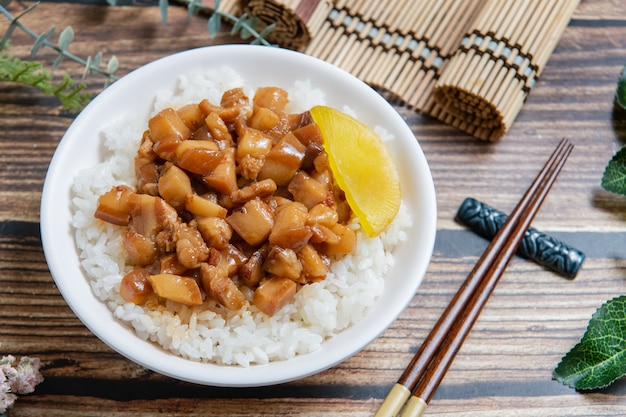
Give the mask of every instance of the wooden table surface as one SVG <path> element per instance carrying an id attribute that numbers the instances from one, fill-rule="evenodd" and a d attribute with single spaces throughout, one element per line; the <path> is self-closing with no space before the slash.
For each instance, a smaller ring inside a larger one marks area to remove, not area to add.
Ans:
<path id="1" fill-rule="evenodd" d="M 626 379 L 602 391 L 581 394 L 551 379 L 552 371 L 565 353 L 579 340 L 592 313 L 607 299 L 626 293 L 626 199 L 600 189 L 600 180 L 607 161 L 626 141 L 626 117 L 614 118 L 613 100 L 617 79 L 626 59 L 626 3 L 622 0 L 583 0 L 511 130 L 497 143 L 484 143 L 429 118 L 398 106 L 420 142 L 432 169 L 438 202 L 438 234 L 432 261 L 422 285 L 408 308 L 388 330 L 358 354 L 336 367 L 302 380 L 277 386 L 229 389 L 192 385 L 151 372 L 123 358 L 90 333 L 64 302 L 46 266 L 39 233 L 39 205 L 44 178 L 52 153 L 73 119 L 52 100 L 29 88 L 0 83 L 0 354 L 39 356 L 45 380 L 32 395 L 20 397 L 8 416 L 275 416 L 372 416 L 485 247 L 487 243 L 453 220 L 457 209 L 465 197 L 474 197 L 505 211 L 511 210 L 560 138 L 568 137 L 576 148 L 532 226 L 556 236 L 586 253 L 587 259 L 575 280 L 568 280 L 517 256 L 511 263 L 428 408 L 427 416 L 626 416 Z M 76 34 L 71 52 L 84 57 L 103 49 L 106 58 L 114 53 L 120 60 L 119 76 L 157 58 L 191 48 L 212 44 L 242 42 L 225 32 L 212 39 L 208 36 L 204 17 L 187 19 L 185 8 L 170 6 L 168 26 L 161 26 L 158 7 L 142 5 L 109 7 L 104 0 L 79 3 L 44 2 L 21 21 L 37 32 L 46 31 L 53 22 L 59 29 L 71 24 Z M 16 31 L 10 48 L 16 55 L 27 56 L 33 40 Z M 83 69 L 67 61 L 62 67 L 78 78 Z M 87 79 L 90 89 L 98 91 L 103 80 L 96 76 Z M 40 58 L 52 62 L 54 54 L 44 51 Z M 13 3 L 9 8 L 17 14 L 24 6 Z M 9 23 L 0 20 L 2 34 Z"/>

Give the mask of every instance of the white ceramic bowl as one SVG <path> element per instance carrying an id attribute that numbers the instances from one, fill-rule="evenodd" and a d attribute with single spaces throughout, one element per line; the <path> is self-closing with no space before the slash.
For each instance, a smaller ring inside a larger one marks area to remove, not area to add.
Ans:
<path id="1" fill-rule="evenodd" d="M 74 312 L 95 335 L 125 357 L 147 368 L 178 379 L 207 385 L 236 387 L 269 385 L 295 380 L 330 368 L 361 350 L 384 331 L 408 305 L 419 286 L 430 262 L 436 231 L 436 199 L 431 175 L 426 159 L 412 132 L 398 113 L 374 90 L 351 75 L 323 61 L 289 50 L 258 46 L 233 45 L 207 47 L 177 54 L 155 61 L 125 76 L 97 96 L 79 115 L 63 137 L 52 159 L 44 185 L 41 207 L 41 229 L 44 252 L 52 275 L 61 293 Z M 297 80 L 310 79 L 312 87 L 324 90 L 327 105 L 341 108 L 347 104 L 366 124 L 382 126 L 396 137 L 389 145 L 399 168 L 404 199 L 413 218 L 410 239 L 397 251 L 396 264 L 388 277 L 383 295 L 364 319 L 323 344 L 319 350 L 289 360 L 247 367 L 225 366 L 194 362 L 174 355 L 154 344 L 141 340 L 131 328 L 115 319 L 107 306 L 96 298 L 80 266 L 71 224 L 70 191 L 75 176 L 82 170 L 100 162 L 100 135 L 94 134 L 113 121 L 129 113 L 148 119 L 156 88 L 175 88 L 177 77 L 183 72 L 209 68 L 217 64 L 230 66 L 244 78 L 247 86 L 273 85 L 288 88 Z"/>

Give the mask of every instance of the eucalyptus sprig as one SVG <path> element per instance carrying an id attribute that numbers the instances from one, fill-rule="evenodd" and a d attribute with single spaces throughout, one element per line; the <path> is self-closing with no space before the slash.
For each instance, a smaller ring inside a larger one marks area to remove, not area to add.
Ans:
<path id="1" fill-rule="evenodd" d="M 11 1 L 3 1 L 0 5 L 0 12 L 11 22 L 0 43 L 0 48 L 5 48 L 9 41 L 14 31 L 18 28 L 34 39 L 34 43 L 31 49 L 30 57 L 34 58 L 41 49 L 45 46 L 57 52 L 58 56 L 52 66 L 52 71 L 56 70 L 65 57 L 85 66 L 85 70 L 84 74 L 98 73 L 106 77 L 106 85 L 117 78 L 113 73 L 119 68 L 119 63 L 116 57 L 112 55 L 105 68 L 101 68 L 102 52 L 98 53 L 95 58 L 90 57 L 84 59 L 68 51 L 68 47 L 74 39 L 74 32 L 71 26 L 68 26 L 60 33 L 57 44 L 51 40 L 57 31 L 54 25 L 46 32 L 38 34 L 20 22 L 20 18 L 37 7 L 40 2 L 35 2 L 16 17 L 12 16 L 6 8 L 4 2 L 7 6 Z"/>
<path id="2" fill-rule="evenodd" d="M 215 0 L 213 8 L 203 5 L 201 0 L 176 0 L 177 2 L 186 6 L 188 10 L 189 17 L 202 13 L 208 15 L 207 28 L 209 34 L 212 38 L 220 31 L 222 20 L 232 23 L 231 35 L 239 35 L 243 40 L 252 39 L 250 44 L 256 44 L 268 46 L 275 46 L 265 39 L 277 26 L 273 23 L 265 27 L 260 31 L 258 30 L 261 22 L 257 17 L 249 16 L 245 13 L 240 16 L 236 16 L 219 9 L 220 4 L 220 0 Z M 168 10 L 170 5 L 169 0 L 158 0 L 162 23 L 167 24 Z M 110 5 L 116 5 L 118 0 L 107 0 Z"/>
<path id="3" fill-rule="evenodd" d="M 59 35 L 56 44 L 52 39 L 57 31 L 54 25 L 46 32 L 38 34 L 20 21 L 22 17 L 36 8 L 39 2 L 33 3 L 18 15 L 14 16 L 6 9 L 12 0 L 0 0 L 0 12 L 10 23 L 0 42 L 0 80 L 17 83 L 37 88 L 46 94 L 55 96 L 60 101 L 61 105 L 71 111 L 77 112 L 89 101 L 90 95 L 84 92 L 86 85 L 75 81 L 69 74 L 64 74 L 61 81 L 54 82 L 53 74 L 61 64 L 63 60 L 67 58 L 84 66 L 82 78 L 95 73 L 99 73 L 105 77 L 104 88 L 117 78 L 114 74 L 119 66 L 119 62 L 115 56 L 111 57 L 104 68 L 101 67 L 103 54 L 99 51 L 95 56 L 84 59 L 68 51 L 68 48 L 74 39 L 74 32 L 71 26 L 67 26 Z M 11 38 L 17 28 L 34 39 L 28 59 L 21 59 L 13 55 L 8 51 Z M 36 59 L 37 54 L 45 47 L 51 49 L 58 54 L 49 71 L 44 67 L 42 62 Z"/>

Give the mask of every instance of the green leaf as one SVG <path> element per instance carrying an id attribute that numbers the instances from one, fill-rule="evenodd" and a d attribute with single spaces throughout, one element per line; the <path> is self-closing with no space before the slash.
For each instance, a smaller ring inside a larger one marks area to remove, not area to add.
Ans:
<path id="1" fill-rule="evenodd" d="M 213 13 L 208 20 L 207 27 L 208 27 L 208 31 L 211 37 L 213 37 L 220 31 L 221 25 L 221 20 L 220 16 L 216 13 Z"/>
<path id="2" fill-rule="evenodd" d="M 99 51 L 93 59 L 93 61 L 92 62 L 94 67 L 99 67 L 101 63 L 103 55 L 102 51 Z"/>
<path id="3" fill-rule="evenodd" d="M 576 390 L 590 390 L 604 388 L 626 374 L 626 296 L 620 296 L 606 302 L 593 314 L 586 331 L 580 342 L 567 353 L 554 371 L 553 378 Z"/>
<path id="4" fill-rule="evenodd" d="M 107 64 L 107 72 L 110 72 L 108 73 L 113 74 L 119 67 L 119 61 L 118 59 L 114 54 L 110 59 Z"/>
<path id="5" fill-rule="evenodd" d="M 74 32 L 71 26 L 67 26 L 61 33 L 59 37 L 58 45 L 61 50 L 61 51 L 65 51 L 70 44 L 74 39 Z"/>
<path id="6" fill-rule="evenodd" d="M 261 38 L 265 38 L 268 35 L 275 29 L 276 25 L 277 24 L 273 23 L 264 28 L 259 35 L 260 35 Z"/>
<path id="7" fill-rule="evenodd" d="M 601 182 L 601 187 L 608 191 L 622 195 L 626 195 L 626 146 L 624 146 L 614 155 L 607 165 L 604 172 Z"/>
<path id="8" fill-rule="evenodd" d="M 169 4 L 168 0 L 159 0 L 159 7 L 161 16 L 162 24 L 166 26 L 167 21 L 168 9 Z"/>
<path id="9" fill-rule="evenodd" d="M 199 9 L 202 4 L 198 1 L 200 0 L 190 0 L 187 6 L 188 8 L 188 17 L 191 17 L 196 15 Z"/>
<path id="10" fill-rule="evenodd" d="M 31 49 L 31 57 L 35 57 L 39 51 L 45 44 L 54 34 L 57 28 L 53 25 L 49 30 L 47 33 L 43 33 L 38 36 L 33 45 Z"/>
<path id="11" fill-rule="evenodd" d="M 253 16 L 246 19 L 242 19 L 242 22 L 240 28 L 240 35 L 241 39 L 245 40 L 255 35 L 257 29 L 259 25 L 259 19 Z"/>
<path id="12" fill-rule="evenodd" d="M 247 18 L 247 13 L 244 13 L 235 21 L 230 33 L 233 35 L 237 34 L 240 30 L 241 29 L 243 24 Z"/>
<path id="13" fill-rule="evenodd" d="M 64 55 L 61 54 L 57 56 L 57 57 L 54 61 L 51 67 L 53 72 L 59 67 L 64 58 Z"/>
<path id="14" fill-rule="evenodd" d="M 622 108 L 626 109 L 626 66 L 624 66 L 618 80 L 616 94 L 616 98 L 615 96 L 617 102 Z"/>
<path id="15" fill-rule="evenodd" d="M 85 66 L 83 72 L 81 79 L 85 80 L 84 79 L 88 76 L 86 75 L 91 75 L 92 66 L 93 64 L 93 60 L 91 56 L 88 56 L 86 60 Z"/>

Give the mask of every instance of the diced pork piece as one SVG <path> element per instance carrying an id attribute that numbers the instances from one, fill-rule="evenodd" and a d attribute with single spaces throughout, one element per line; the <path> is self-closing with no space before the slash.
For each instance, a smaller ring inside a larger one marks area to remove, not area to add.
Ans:
<path id="1" fill-rule="evenodd" d="M 352 253 L 356 247 L 356 235 L 353 229 L 343 224 L 337 223 L 331 229 L 334 234 L 339 238 L 339 241 L 335 243 L 328 242 L 328 241 L 319 245 L 320 251 L 327 255 L 340 255 Z"/>
<path id="2" fill-rule="evenodd" d="M 137 179 L 137 192 L 146 193 L 156 195 L 156 185 L 159 175 L 157 161 L 160 161 L 160 157 L 153 150 L 154 143 L 150 137 L 150 133 L 146 130 L 143 135 L 139 149 L 134 160 L 135 175 Z"/>
<path id="3" fill-rule="evenodd" d="M 209 254 L 209 250 L 200 233 L 197 229 L 181 222 L 175 229 L 176 252 L 179 262 L 184 266 L 190 269 L 198 267 L 199 263 L 206 261 Z"/>
<path id="4" fill-rule="evenodd" d="M 270 109 L 265 107 L 254 107 L 253 113 L 247 124 L 252 128 L 257 129 L 261 131 L 268 131 L 274 128 L 280 121 L 280 116 Z"/>
<path id="5" fill-rule="evenodd" d="M 231 194 L 231 199 L 234 204 L 242 204 L 250 200 L 257 198 L 264 198 L 272 195 L 277 191 L 277 187 L 274 181 L 270 179 L 265 179 L 265 180 L 254 182 L 238 190 Z"/>
<path id="6" fill-rule="evenodd" d="M 336 197 L 334 197 L 336 200 L 335 210 L 337 211 L 339 219 L 339 223 L 345 224 L 349 222 L 352 216 L 352 210 L 347 202 L 344 198 L 340 200 Z"/>
<path id="7" fill-rule="evenodd" d="M 287 278 L 277 277 L 273 277 L 263 282 L 255 291 L 253 297 L 253 303 L 259 310 L 268 315 L 272 316 L 293 299 L 296 293 L 297 285 L 295 282 Z"/>
<path id="8" fill-rule="evenodd" d="M 179 210 L 184 207 L 186 196 L 193 193 L 193 190 L 189 176 L 182 169 L 171 163 L 165 163 L 164 171 L 158 181 L 158 188 L 159 194 L 165 201 L 176 209 Z"/>
<path id="9" fill-rule="evenodd" d="M 238 162 L 242 160 L 246 155 L 257 159 L 263 159 L 271 151 L 273 144 L 273 139 L 259 130 L 249 127 L 244 128 L 239 137 L 237 142 L 236 161 Z"/>
<path id="10" fill-rule="evenodd" d="M 209 113 L 205 120 L 206 125 L 210 134 L 217 142 L 221 144 L 220 148 L 222 149 L 227 146 L 231 146 L 233 144 L 233 140 L 229 130 L 226 124 L 223 120 L 218 113 L 213 111 Z"/>
<path id="11" fill-rule="evenodd" d="M 178 136 L 174 135 L 168 135 L 170 136 L 165 136 L 154 142 L 153 149 L 154 153 L 159 156 L 158 157 L 171 162 L 176 162 L 176 150 L 179 145 L 183 142 Z"/>
<path id="12" fill-rule="evenodd" d="M 233 233 L 231 226 L 223 218 L 215 217 L 204 217 L 196 219 L 198 229 L 208 246 L 220 250 L 226 249 L 227 248 Z"/>
<path id="13" fill-rule="evenodd" d="M 235 246 L 230 243 L 225 249 L 221 251 L 220 256 L 221 254 L 220 260 L 217 266 L 221 269 L 225 271 L 228 276 L 231 277 L 237 274 L 240 267 L 248 260 L 245 254 Z"/>
<path id="14" fill-rule="evenodd" d="M 330 193 L 335 188 L 334 181 L 329 167 L 323 171 L 319 171 L 315 169 L 310 172 L 310 176 L 324 186 Z M 334 201 L 334 194 L 332 194 L 333 198 Z M 320 158 L 316 158 L 316 162 L 317 160 Z"/>
<path id="15" fill-rule="evenodd" d="M 255 106 L 268 108 L 277 113 L 283 113 L 288 101 L 288 94 L 286 90 L 276 87 L 259 87 L 256 91 L 253 99 L 253 103 Z"/>
<path id="16" fill-rule="evenodd" d="M 314 160 L 313 165 L 315 169 L 316 172 L 320 173 L 324 173 L 329 176 L 331 176 L 329 163 L 328 158 L 328 154 L 324 153 L 320 153 Z"/>
<path id="17" fill-rule="evenodd" d="M 160 297 L 184 304 L 189 306 L 202 305 L 202 295 L 197 282 L 193 278 L 181 276 L 173 274 L 156 274 L 148 276 L 148 280 L 156 294 Z"/>
<path id="18" fill-rule="evenodd" d="M 327 227 L 331 227 L 339 221 L 338 213 L 334 209 L 324 204 L 320 203 L 310 208 L 307 214 L 307 224 L 312 225 L 316 224 L 323 225 Z"/>
<path id="19" fill-rule="evenodd" d="M 249 99 L 244 92 L 243 88 L 234 88 L 224 92 L 221 98 L 220 102 L 220 106 L 227 109 L 230 108 L 235 108 L 248 109 L 250 106 Z"/>
<path id="20" fill-rule="evenodd" d="M 278 186 L 286 185 L 300 168 L 305 156 L 306 147 L 292 134 L 286 134 L 275 144 L 265 158 L 265 163 L 258 177 L 260 179 L 272 178 Z"/>
<path id="21" fill-rule="evenodd" d="M 264 162 L 264 158 L 255 158 L 249 155 L 245 155 L 238 163 L 238 172 L 244 179 L 251 180 L 256 180 L 260 171 L 263 167 Z"/>
<path id="22" fill-rule="evenodd" d="M 293 131 L 307 125 L 313 123 L 311 115 L 309 111 L 306 111 L 302 113 L 297 113 L 289 114 L 288 117 L 290 128 Z"/>
<path id="23" fill-rule="evenodd" d="M 234 311 L 239 310 L 245 306 L 246 300 L 244 295 L 229 277 L 219 268 L 215 266 L 204 263 L 200 266 L 202 286 L 208 295 L 216 300 L 226 308 Z"/>
<path id="24" fill-rule="evenodd" d="M 241 117 L 245 117 L 247 110 L 249 106 L 247 101 L 241 105 L 235 105 L 234 101 L 232 106 L 216 105 L 210 103 L 207 99 L 203 99 L 199 104 L 200 108 L 207 114 L 214 113 L 218 114 L 222 120 L 226 123 L 230 123 L 235 121 Z"/>
<path id="25" fill-rule="evenodd" d="M 250 245 L 254 246 L 259 245 L 266 241 L 274 224 L 273 215 L 268 205 L 260 199 L 255 199 L 247 202 L 241 207 L 235 210 L 225 219 L 238 235 L 246 241 Z"/>
<path id="26" fill-rule="evenodd" d="M 290 202 L 279 207 L 275 211 L 275 218 L 274 225 L 269 236 L 269 242 L 283 248 L 289 248 L 297 251 L 302 247 L 307 244 L 312 234 L 306 224 L 307 218 L 307 212 L 306 207 L 299 203 L 294 202 Z"/>
<path id="27" fill-rule="evenodd" d="M 323 146 L 314 142 L 310 142 L 306 147 L 305 154 L 304 158 L 302 162 L 302 169 L 308 170 L 313 172 L 315 168 L 315 161 L 322 155 L 327 156 L 324 152 Z"/>
<path id="28" fill-rule="evenodd" d="M 171 253 L 160 258 L 159 265 L 159 273 L 166 274 L 184 275 L 188 270 L 188 268 L 181 264 L 176 254 L 175 253 Z"/>
<path id="29" fill-rule="evenodd" d="M 130 225 L 131 229 L 150 239 L 154 239 L 159 232 L 167 228 L 173 228 L 179 221 L 177 213 L 175 209 L 161 198 L 144 194 L 133 194 L 131 197 L 131 220 Z"/>
<path id="30" fill-rule="evenodd" d="M 306 146 L 308 146 L 311 144 L 315 144 L 318 146 L 318 150 L 323 144 L 323 138 L 320 130 L 317 125 L 313 123 L 309 123 L 296 129 L 294 129 L 292 133 Z"/>
<path id="31" fill-rule="evenodd" d="M 309 209 L 320 203 L 332 204 L 332 199 L 330 199 L 330 194 L 327 188 L 304 172 L 305 171 L 300 171 L 292 178 L 288 185 L 288 190 L 293 196 L 295 201 L 302 203 Z"/>
<path id="32" fill-rule="evenodd" d="M 221 162 L 224 156 L 224 152 L 218 149 L 218 145 L 213 140 L 188 140 L 182 142 L 177 146 L 175 152 L 178 167 L 196 174 L 205 175 L 211 173 Z"/>
<path id="33" fill-rule="evenodd" d="M 193 132 L 203 125 L 206 115 L 197 103 L 194 103 L 183 106 L 175 111 L 186 126 L 187 126 L 189 130 Z"/>
<path id="34" fill-rule="evenodd" d="M 328 269 L 327 261 L 322 257 L 312 245 L 308 244 L 298 251 L 297 256 L 302 266 L 302 275 L 307 283 L 320 281 L 325 279 Z"/>
<path id="35" fill-rule="evenodd" d="M 226 218 L 227 210 L 219 204 L 207 198 L 193 194 L 188 194 L 185 198 L 185 209 L 196 216 L 207 217 L 213 217 Z"/>
<path id="36" fill-rule="evenodd" d="M 156 259 L 157 253 L 157 249 L 154 241 L 134 231 L 128 229 L 123 231 L 122 238 L 123 246 L 126 252 L 127 258 L 127 263 L 131 265 L 142 266 L 146 266 L 152 264 Z"/>
<path id="37" fill-rule="evenodd" d="M 330 245 L 335 245 L 340 242 L 340 238 L 337 234 L 333 232 L 331 228 L 321 224 L 314 224 L 309 226 L 312 233 L 312 235 L 309 241 L 312 243 L 326 243 Z"/>
<path id="38" fill-rule="evenodd" d="M 283 248 L 272 245 L 270 249 L 264 264 L 264 270 L 271 275 L 288 278 L 294 281 L 299 282 L 302 272 L 302 266 L 295 251 L 288 248 Z"/>
<path id="39" fill-rule="evenodd" d="M 235 157 L 235 148 L 229 148 L 224 150 L 224 157 L 222 160 L 212 172 L 202 177 L 203 182 L 209 187 L 223 194 L 229 195 L 233 192 L 237 190 L 237 179 Z"/>
<path id="40" fill-rule="evenodd" d="M 244 284 L 250 287 L 256 287 L 266 275 L 263 266 L 269 250 L 269 245 L 263 245 L 262 247 L 253 252 L 245 263 L 239 268 L 239 276 Z"/>
<path id="41" fill-rule="evenodd" d="M 130 196 L 134 194 L 134 191 L 130 187 L 123 185 L 113 186 L 112 189 L 99 197 L 97 206 L 94 215 L 97 218 L 112 224 L 123 226 L 128 225 L 131 219 L 131 200 Z"/>
<path id="42" fill-rule="evenodd" d="M 150 119 L 148 124 L 148 128 L 151 137 L 154 142 L 158 142 L 164 138 L 170 137 L 174 137 L 181 141 L 188 139 L 191 135 L 192 131 L 187 126 L 174 109 L 170 108 L 166 108 L 161 111 Z"/>
<path id="43" fill-rule="evenodd" d="M 121 296 L 125 301 L 137 304 L 143 304 L 152 293 L 153 295 L 153 290 L 148 280 L 150 274 L 146 268 L 135 268 L 122 278 L 119 291 Z"/>

